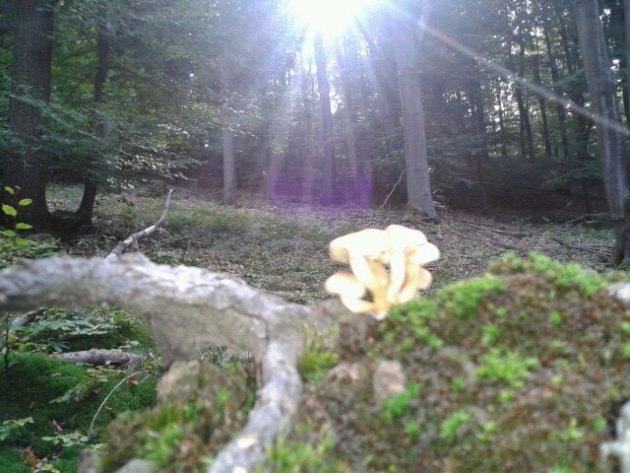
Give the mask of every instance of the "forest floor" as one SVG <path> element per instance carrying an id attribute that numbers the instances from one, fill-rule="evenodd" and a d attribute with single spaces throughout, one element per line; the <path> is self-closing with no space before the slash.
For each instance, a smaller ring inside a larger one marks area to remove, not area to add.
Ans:
<path id="1" fill-rule="evenodd" d="M 323 283 L 336 269 L 329 261 L 327 248 L 330 241 L 341 235 L 366 228 L 383 228 L 391 224 L 400 224 L 419 229 L 440 249 L 442 257 L 430 267 L 434 277 L 433 290 L 454 281 L 484 274 L 490 262 L 509 252 L 522 256 L 536 251 L 562 262 L 575 262 L 599 272 L 610 270 L 609 262 L 613 239 L 612 230 L 591 227 L 586 220 L 563 224 L 551 223 L 533 224 L 521 217 L 502 215 L 500 219 L 443 208 L 437 221 L 426 220 L 402 208 L 375 209 L 352 206 L 328 208 L 280 201 L 271 203 L 253 195 L 241 196 L 234 206 L 223 206 L 215 199 L 204 197 L 203 193 L 182 188 L 175 191 L 167 222 L 160 233 L 140 242 L 140 250 L 156 262 L 197 266 L 239 277 L 252 286 L 269 291 L 294 302 L 313 303 L 324 299 Z M 156 221 L 163 209 L 164 197 L 140 190 L 125 193 L 99 195 L 96 208 L 96 234 L 66 243 L 65 249 L 70 255 L 81 256 L 106 255 L 118 241 Z M 50 192 L 52 208 L 74 209 L 80 199 L 80 188 L 56 187 Z"/>
<path id="2" fill-rule="evenodd" d="M 231 207 L 201 193 L 180 187 L 174 192 L 167 222 L 158 232 L 140 241 L 137 249 L 159 264 L 198 266 L 238 277 L 255 287 L 297 303 L 313 304 L 325 299 L 324 280 L 340 268 L 328 260 L 328 244 L 333 238 L 358 230 L 398 224 L 420 229 L 441 250 L 441 259 L 427 266 L 435 279 L 426 296 L 395 311 L 357 345 L 340 341 L 333 349 L 316 333 L 299 365 L 304 384 L 300 422 L 293 434 L 269 454 L 270 462 L 259 471 L 328 471 L 332 472 L 463 471 L 548 471 L 556 473 L 602 472 L 593 465 L 621 404 L 630 397 L 627 366 L 630 355 L 630 323 L 627 312 L 604 291 L 608 280 L 596 276 L 607 272 L 613 232 L 591 227 L 589 222 L 532 224 L 521 217 L 495 219 L 442 208 L 439 220 L 426 220 L 403 208 L 318 207 L 285 202 L 267 202 L 255 196 L 243 196 Z M 119 241 L 157 221 L 163 210 L 165 197 L 147 189 L 98 196 L 93 234 L 58 243 L 63 254 L 105 257 Z M 21 473 L 26 451 L 49 456 L 63 473 L 75 470 L 77 450 L 50 450 L 21 435 L 8 449 L 0 449 L 0 468 Z M 399 360 L 406 376 L 405 389 L 384 403 L 374 401 L 373 383 L 382 360 Z M 183 451 L 167 422 L 156 441 L 144 448 L 164 461 L 195 455 Z M 143 424 L 139 417 L 127 417 L 110 430 L 126 456 L 136 435 Z M 54 186 L 48 194 L 52 209 L 75 209 L 81 197 L 81 188 Z M 145 393 L 142 402 L 131 396 L 128 404 L 163 423 L 165 419 L 188 418 L 199 406 L 167 415 L 145 410 L 151 401 Z M 72 401 L 76 388 L 54 386 L 57 397 L 68 391 L 63 406 L 92 418 L 94 405 L 81 409 Z M 101 313 L 99 321 L 112 319 L 116 330 L 129 326 L 129 314 Z M 39 426 L 65 417 L 45 411 L 42 406 Z M 0 419 L 30 415 L 30 411 L 0 412 Z M 79 320 L 82 315 L 61 313 L 60 320 Z M 588 273 L 554 262 L 579 263 Z M 244 410 L 236 420 L 230 426 L 241 425 Z M 124 347 L 134 346 L 126 334 Z M 141 395 L 130 385 L 130 396 Z M 204 420 L 196 427 L 208 431 Z M 86 429 L 85 421 L 72 428 Z M 137 333 L 130 338 L 141 340 L 144 335 Z M 150 351 L 150 342 L 138 344 Z M 199 467 L 199 457 L 190 461 Z"/>

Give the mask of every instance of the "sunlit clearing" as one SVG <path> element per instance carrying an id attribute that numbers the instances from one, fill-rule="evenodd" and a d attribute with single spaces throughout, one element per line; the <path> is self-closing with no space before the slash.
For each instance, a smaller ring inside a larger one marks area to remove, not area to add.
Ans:
<path id="1" fill-rule="evenodd" d="M 289 0 L 289 7 L 296 21 L 299 25 L 307 28 L 314 32 L 321 33 L 326 36 L 333 36 L 342 33 L 353 25 L 354 22 L 370 7 L 375 5 L 378 0 Z"/>

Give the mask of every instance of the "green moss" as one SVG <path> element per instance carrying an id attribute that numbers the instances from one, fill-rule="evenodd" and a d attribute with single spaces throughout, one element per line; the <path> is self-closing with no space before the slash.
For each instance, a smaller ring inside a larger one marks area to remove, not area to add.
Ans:
<path id="1" fill-rule="evenodd" d="M 422 386 L 422 396 L 409 397 L 407 392 L 390 402 L 388 416 L 375 403 L 369 386 L 337 383 L 333 379 L 317 385 L 317 391 L 339 435 L 337 455 L 349 461 L 363 455 L 369 471 L 413 471 L 496 472 L 547 471 L 569 465 L 577 473 L 595 472 L 599 459 L 599 446 L 606 438 L 605 421 L 630 391 L 630 379 L 627 375 L 630 346 L 627 311 L 606 292 L 608 278 L 581 271 L 577 265 L 563 265 L 538 254 L 524 259 L 511 255 L 491 266 L 493 274 L 440 289 L 427 297 L 397 308 L 379 325 L 367 350 L 373 360 L 396 359 L 403 363 L 408 385 Z"/>
<path id="2" fill-rule="evenodd" d="M 61 452 L 62 446 L 45 441 L 43 437 L 56 435 L 55 423 L 63 428 L 65 432 L 79 431 L 86 433 L 96 411 L 104 398 L 125 374 L 99 370 L 90 370 L 78 365 L 62 363 L 40 354 L 26 355 L 17 354 L 13 358 L 13 365 L 8 373 L 4 373 L 0 378 L 0 423 L 8 419 L 33 418 L 33 423 L 15 432 L 7 442 L 18 449 L 30 446 L 38 457 L 47 457 Z M 106 409 L 102 410 L 95 423 L 96 430 L 102 429 L 118 412 L 130 409 L 143 409 L 153 405 L 155 397 L 155 385 L 152 380 L 146 379 L 136 385 L 128 384 L 120 388 L 109 398 Z M 74 461 L 71 454 L 67 461 Z"/>
<path id="3" fill-rule="evenodd" d="M 393 396 L 384 402 L 382 414 L 386 422 L 392 422 L 408 413 L 411 403 L 420 395 L 420 387 L 416 382 L 411 382 L 406 387 L 404 391 Z"/>
<path id="4" fill-rule="evenodd" d="M 327 347 L 325 337 L 318 333 L 312 334 L 306 332 L 305 336 L 306 351 L 299 360 L 298 367 L 300 374 L 304 380 L 319 380 L 323 379 L 328 370 L 334 366 L 338 361 L 339 357 L 337 353 Z"/>
<path id="5" fill-rule="evenodd" d="M 493 348 L 486 354 L 482 358 L 482 365 L 476 370 L 475 375 L 481 380 L 486 380 L 500 384 L 505 384 L 511 387 L 518 388 L 522 386 L 524 380 L 530 373 L 531 369 L 538 366 L 538 360 L 533 357 L 523 357 L 511 351 L 504 351 Z"/>
<path id="6" fill-rule="evenodd" d="M 229 441 L 234 432 L 239 430 L 244 424 L 251 401 L 245 392 L 253 389 L 249 384 L 249 374 L 242 366 L 235 364 L 221 367 L 204 362 L 198 364 L 196 374 L 185 369 L 180 372 L 181 377 L 171 391 L 162 391 L 164 403 L 144 412 L 123 414 L 108 426 L 104 439 L 102 467 L 107 472 L 118 468 L 133 458 L 147 459 L 170 471 L 204 471 L 210 455 Z"/>

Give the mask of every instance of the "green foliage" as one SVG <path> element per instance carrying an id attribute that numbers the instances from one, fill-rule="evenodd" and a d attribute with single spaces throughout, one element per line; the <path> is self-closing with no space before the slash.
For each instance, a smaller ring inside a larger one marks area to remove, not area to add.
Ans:
<path id="1" fill-rule="evenodd" d="M 334 438 L 331 432 L 324 427 L 317 435 L 318 439 L 314 445 L 297 441 L 281 439 L 267 453 L 267 458 L 264 464 L 257 469 L 257 473 L 262 473 L 270 471 L 292 473 L 315 472 L 348 473 L 352 470 L 337 460 L 333 454 L 334 448 Z"/>
<path id="2" fill-rule="evenodd" d="M 58 458 L 52 464 L 65 473 L 76 470 L 76 457 L 80 446 L 87 442 L 86 434 L 95 412 L 105 397 L 121 379 L 125 375 L 112 370 L 88 369 L 81 366 L 59 362 L 39 354 L 24 355 L 16 352 L 13 368 L 0 378 L 0 397 L 4 400 L 0 405 L 1 430 L 9 427 L 9 435 L 5 441 L 6 449 L 0 452 L 0 465 L 11 457 L 10 450 L 29 447 L 38 458 Z M 115 416 L 122 411 L 144 409 L 155 403 L 155 383 L 148 378 L 138 383 L 129 383 L 113 393 L 108 402 L 108 409 L 102 411 L 95 424 L 98 432 Z M 8 464 L 6 471 L 11 471 L 17 466 Z M 55 423 L 64 430 L 57 430 Z"/>
<path id="3" fill-rule="evenodd" d="M 418 397 L 420 393 L 420 386 L 414 382 L 410 382 L 402 392 L 395 395 L 385 401 L 382 413 L 384 419 L 388 422 L 392 422 L 408 413 L 410 406 Z"/>
<path id="4" fill-rule="evenodd" d="M 31 416 L 19 419 L 9 419 L 4 421 L 0 427 L 0 441 L 5 442 L 12 434 L 12 433 L 21 429 L 27 424 L 33 424 L 33 419 Z"/>
<path id="5" fill-rule="evenodd" d="M 306 333 L 305 339 L 306 349 L 299 361 L 298 366 L 300 374 L 304 380 L 319 380 L 323 379 L 328 370 L 334 366 L 338 360 L 338 354 L 329 348 L 326 348 L 325 341 L 322 335 L 318 333 L 312 334 Z"/>
<path id="6" fill-rule="evenodd" d="M 33 322 L 14 331 L 13 349 L 28 352 L 57 352 L 85 350 L 95 347 L 106 348 L 126 348 L 150 350 L 155 348 L 154 342 L 149 336 L 146 328 L 141 323 L 138 318 L 121 310 L 100 308 L 96 309 L 85 309 L 78 311 L 69 311 L 53 308 L 49 308 Z"/>

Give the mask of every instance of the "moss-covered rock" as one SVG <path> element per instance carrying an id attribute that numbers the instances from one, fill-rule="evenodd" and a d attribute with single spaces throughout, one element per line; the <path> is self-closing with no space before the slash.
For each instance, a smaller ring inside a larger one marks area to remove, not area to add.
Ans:
<path id="1" fill-rule="evenodd" d="M 408 389 L 379 407 L 368 384 L 337 383 L 332 376 L 305 388 L 324 405 L 336 436 L 336 455 L 344 461 L 365 463 L 370 471 L 431 471 L 502 472 L 547 471 L 560 467 L 575 473 L 597 471 L 600 444 L 609 439 L 609 427 L 621 404 L 630 397 L 630 317 L 621 304 L 606 293 L 607 279 L 573 265 L 562 265 L 537 253 L 524 260 L 511 255 L 493 265 L 486 276 L 447 287 L 426 298 L 394 310 L 365 343 L 372 360 L 397 359 L 403 364 Z"/>

